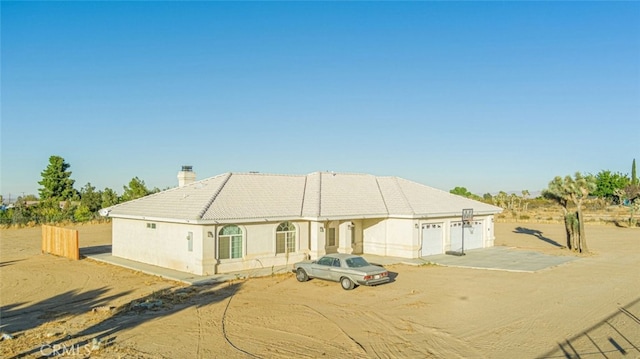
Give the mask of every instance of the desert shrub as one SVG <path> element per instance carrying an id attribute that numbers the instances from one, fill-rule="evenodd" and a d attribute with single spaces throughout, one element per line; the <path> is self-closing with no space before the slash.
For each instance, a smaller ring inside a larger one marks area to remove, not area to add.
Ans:
<path id="1" fill-rule="evenodd" d="M 599 211 L 607 209 L 610 202 L 610 201 L 604 198 L 592 198 L 594 199 L 589 199 L 584 202 L 584 207 L 586 210 L 593 211 Z"/>
<path id="2" fill-rule="evenodd" d="M 546 199 L 542 198 L 534 198 L 536 199 L 532 199 L 528 200 L 528 208 L 529 210 L 533 210 L 543 208 L 548 208 L 553 206 L 554 204 L 550 201 Z"/>
<path id="3" fill-rule="evenodd" d="M 519 218 L 521 220 L 529 220 L 530 218 L 530 216 L 528 215 L 520 215 Z"/>

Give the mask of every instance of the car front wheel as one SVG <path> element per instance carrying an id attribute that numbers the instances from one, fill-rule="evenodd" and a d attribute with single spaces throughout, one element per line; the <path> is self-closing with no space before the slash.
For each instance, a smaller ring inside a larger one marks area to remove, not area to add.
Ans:
<path id="1" fill-rule="evenodd" d="M 300 282 L 304 282 L 308 280 L 309 279 L 307 273 L 302 268 L 298 268 L 296 272 L 296 279 Z"/>
<path id="2" fill-rule="evenodd" d="M 342 288 L 345 290 L 350 290 L 354 289 L 355 285 L 354 282 L 347 277 L 344 277 L 340 280 Z"/>

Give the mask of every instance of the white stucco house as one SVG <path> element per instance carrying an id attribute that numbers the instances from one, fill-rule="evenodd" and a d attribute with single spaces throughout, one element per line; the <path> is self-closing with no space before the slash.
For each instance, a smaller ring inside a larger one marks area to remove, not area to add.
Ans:
<path id="1" fill-rule="evenodd" d="M 491 247 L 494 241 L 494 215 L 503 210 L 498 207 L 472 200 L 401 178 L 347 173 L 317 172 L 305 175 L 286 175 L 255 173 L 226 173 L 196 182 L 190 167 L 184 167 L 178 175 L 178 187 L 104 209 L 100 212 L 112 219 L 112 255 L 128 259 L 200 275 L 223 273 L 247 269 L 285 265 L 308 258 L 315 259 L 327 253 L 338 252 L 412 258 L 460 250 L 464 230 L 464 249 Z M 469 208 L 475 210 L 470 228 L 462 228 L 461 211 Z"/>

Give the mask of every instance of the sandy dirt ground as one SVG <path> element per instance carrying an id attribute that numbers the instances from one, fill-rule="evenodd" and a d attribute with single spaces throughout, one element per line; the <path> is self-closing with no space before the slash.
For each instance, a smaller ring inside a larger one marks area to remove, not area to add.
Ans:
<path id="1" fill-rule="evenodd" d="M 388 268 L 394 276 L 394 282 L 376 287 L 359 287 L 352 291 L 343 291 L 339 284 L 317 280 L 300 283 L 290 274 L 244 280 L 208 286 L 192 287 L 86 259 L 74 261 L 40 253 L 40 228 L 5 229 L 0 232 L 1 331 L 13 337 L 0 341 L 0 357 L 5 358 L 37 358 L 51 356 L 85 358 L 313 358 L 321 357 L 378 358 L 640 358 L 640 229 L 621 228 L 611 225 L 587 225 L 587 232 L 591 255 L 578 255 L 578 260 L 534 273 L 524 273 L 432 266 L 395 265 Z M 496 223 L 496 244 L 538 251 L 553 255 L 575 255 L 557 246 L 565 241 L 563 227 L 558 224 Z M 79 225 L 81 247 L 97 249 L 110 243 L 111 225 Z"/>

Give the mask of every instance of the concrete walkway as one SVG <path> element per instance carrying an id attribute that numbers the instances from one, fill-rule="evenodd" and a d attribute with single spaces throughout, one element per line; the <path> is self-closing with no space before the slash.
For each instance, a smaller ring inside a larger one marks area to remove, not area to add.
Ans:
<path id="1" fill-rule="evenodd" d="M 90 259 L 101 262 L 122 267 L 171 280 L 181 282 L 190 285 L 199 285 L 219 283 L 237 279 L 241 279 L 255 277 L 262 277 L 292 272 L 293 265 L 270 267 L 258 267 L 248 270 L 227 273 L 202 276 L 157 266 L 113 256 L 110 252 L 97 253 L 89 250 L 85 251 L 81 250 L 81 254 Z M 370 255 L 362 255 L 371 263 L 382 265 L 400 264 L 417 265 L 429 263 L 419 259 L 411 259 Z"/>
<path id="2" fill-rule="evenodd" d="M 137 271 L 190 285 L 200 285 L 220 283 L 236 279 L 241 279 L 253 277 L 261 277 L 290 272 L 292 266 L 285 266 L 262 268 L 258 268 L 242 271 L 228 273 L 203 276 L 139 262 L 114 256 L 110 253 L 101 253 L 97 254 L 87 253 L 84 257 L 97 261 L 126 268 Z"/>
<path id="3" fill-rule="evenodd" d="M 487 248 L 470 250 L 463 256 L 457 256 L 442 254 L 413 259 L 372 255 L 366 254 L 362 256 L 371 263 L 386 266 L 396 264 L 416 265 L 435 264 L 444 266 L 507 271 L 520 272 L 533 272 L 552 267 L 575 260 L 578 257 L 546 255 L 538 252 L 519 250 L 506 247 L 491 247 Z M 267 276 L 291 272 L 292 265 L 272 267 L 258 267 L 248 270 L 229 273 L 201 276 L 113 256 L 110 251 L 94 251 L 81 249 L 81 254 L 92 260 L 122 267 L 190 285 L 199 285 L 219 283 L 237 279 Z"/>
<path id="4" fill-rule="evenodd" d="M 506 271 L 517 272 L 535 272 L 560 265 L 578 259 L 578 257 L 549 255 L 533 251 L 521 250 L 507 247 L 498 246 L 486 248 L 465 251 L 465 256 L 459 256 L 442 254 L 422 257 L 424 261 L 443 266 Z"/>

